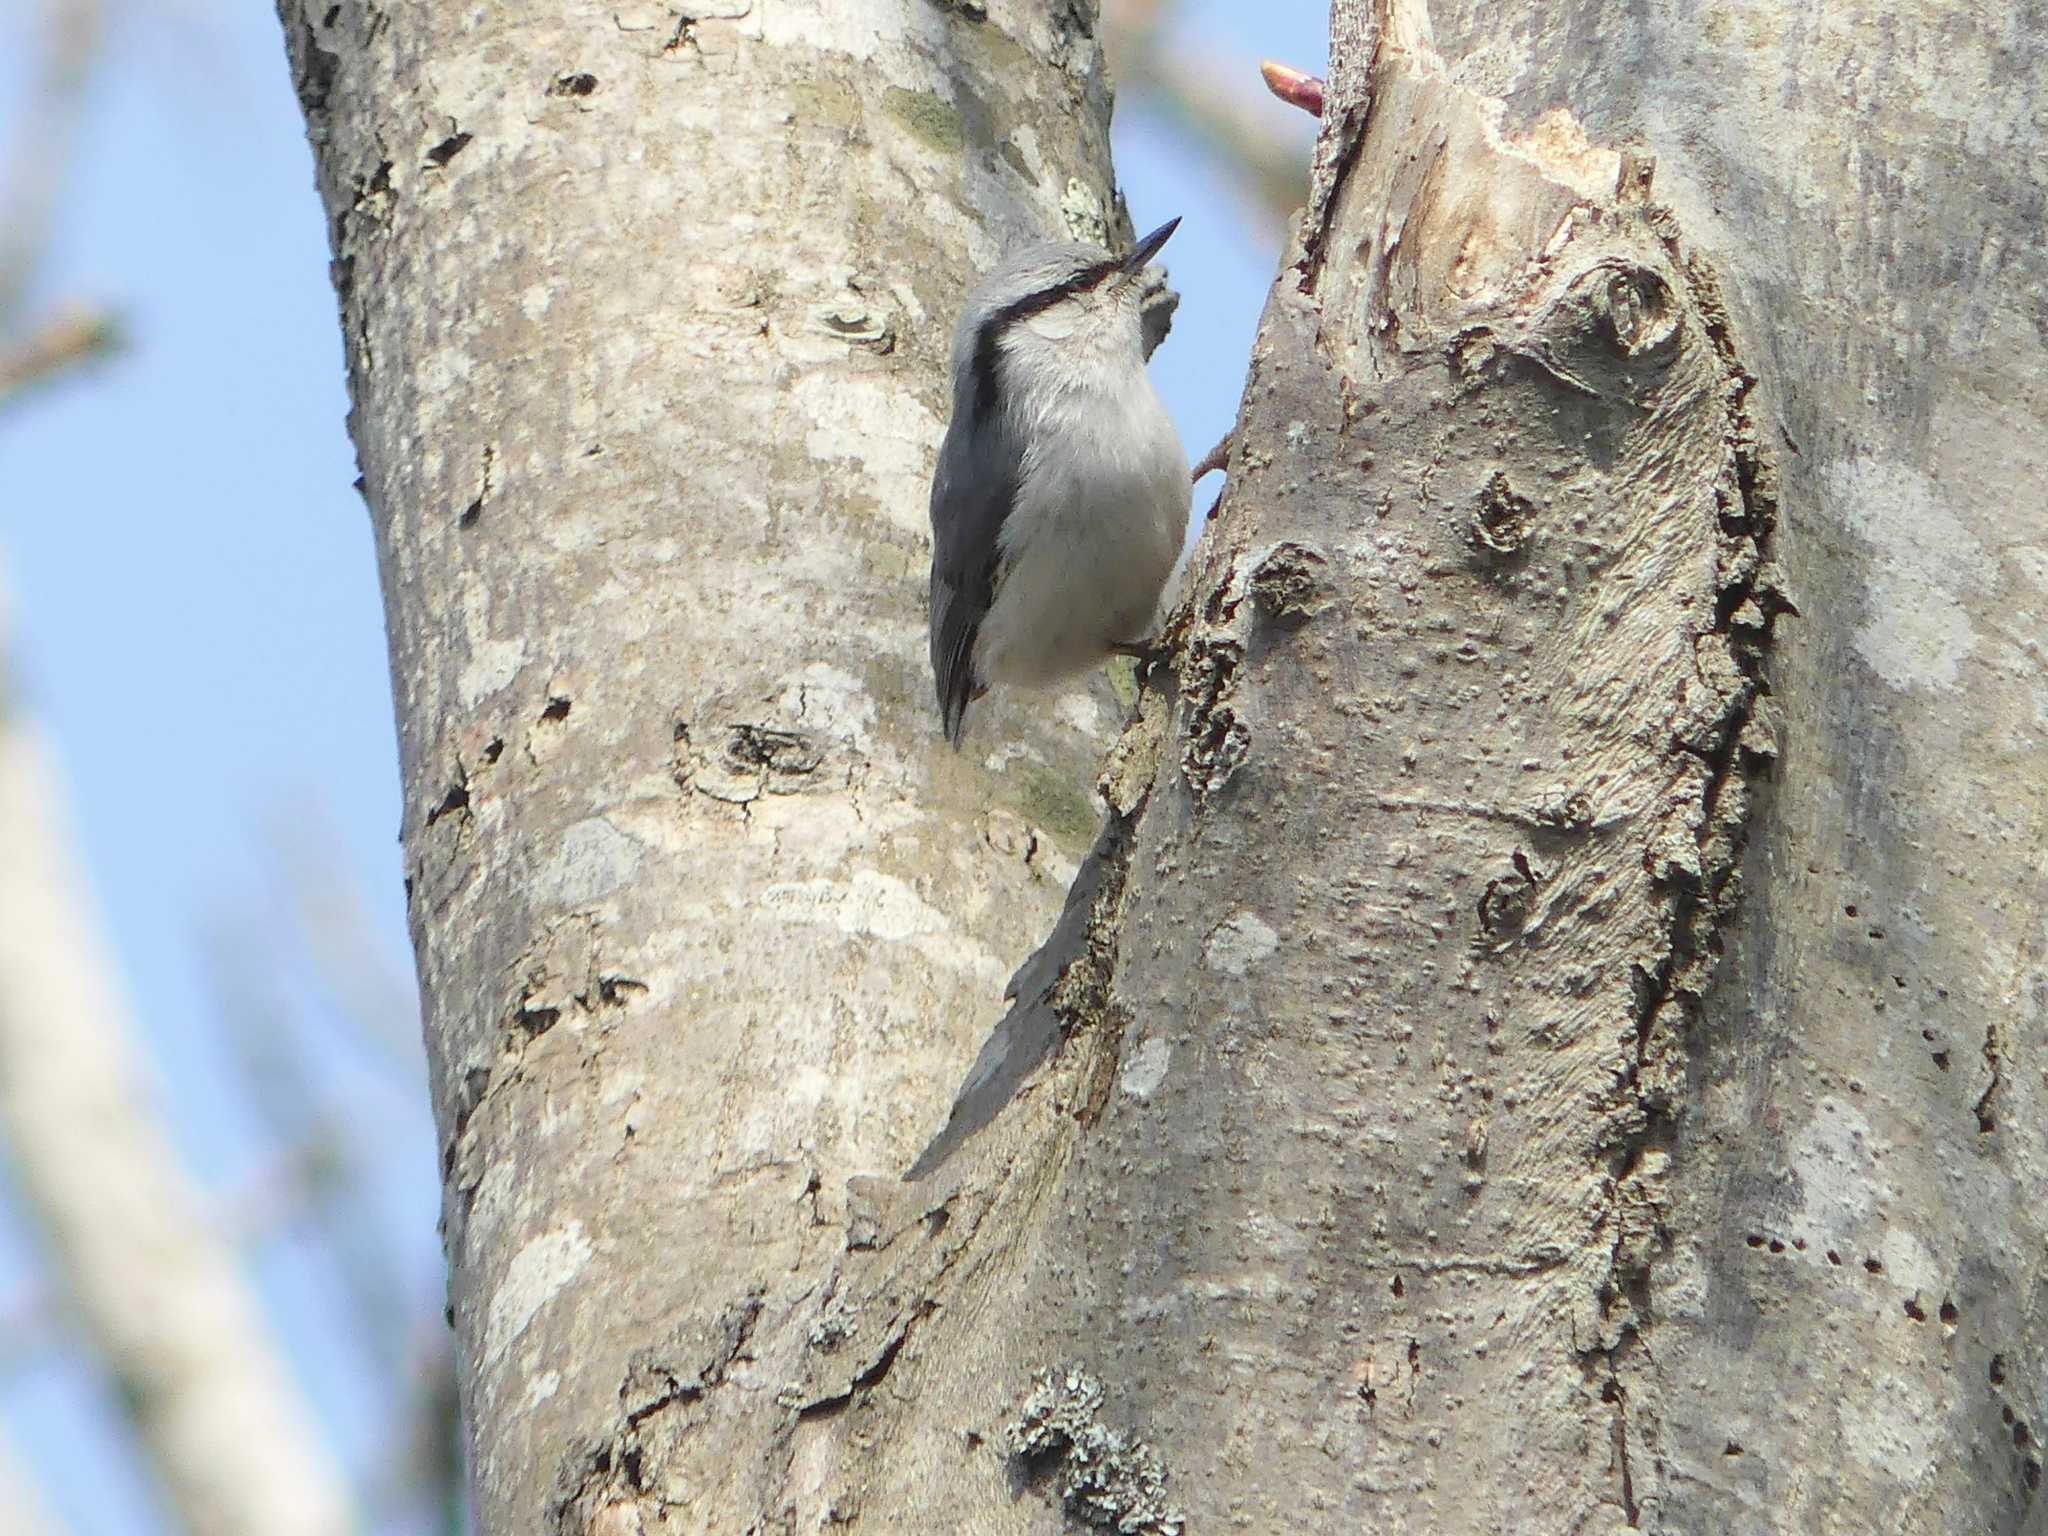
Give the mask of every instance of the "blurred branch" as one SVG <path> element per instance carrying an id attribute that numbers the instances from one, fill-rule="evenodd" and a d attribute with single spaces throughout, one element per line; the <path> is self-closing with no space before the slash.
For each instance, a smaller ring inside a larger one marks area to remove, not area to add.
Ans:
<path id="1" fill-rule="evenodd" d="M 46 0 L 44 27 L 47 37 L 43 71 L 35 89 L 29 91 L 4 193 L 0 193 L 0 323 L 21 307 L 50 237 L 58 189 L 63 185 L 76 140 L 91 66 L 98 49 L 102 18 L 98 0 Z"/>
<path id="2" fill-rule="evenodd" d="M 180 1516 L 197 1536 L 339 1536 L 353 1527 L 343 1484 L 270 1341 L 265 1319 L 229 1245 L 205 1218 L 205 1204 L 140 1081 L 135 1031 L 71 850 L 67 816 L 48 751 L 16 709 L 0 712 L 0 1119 L 24 1195 L 44 1224 L 66 1295 L 122 1387 L 138 1434 Z"/>
<path id="3" fill-rule="evenodd" d="M 1261 209 L 1282 223 L 1305 201 L 1310 157 L 1305 142 L 1289 121 L 1264 110 L 1264 97 L 1249 90 L 1237 71 L 1169 39 L 1172 0 L 1117 0 L 1104 8 L 1105 43 L 1119 90 L 1143 92 L 1150 104 L 1174 120 L 1190 141 L 1238 181 Z"/>
<path id="4" fill-rule="evenodd" d="M 107 354 L 120 346 L 120 330 L 109 312 L 79 306 L 61 306 L 18 340 L 0 344 L 0 406 L 11 404 L 36 385 L 48 382 L 72 366 Z"/>
<path id="5" fill-rule="evenodd" d="M 57 193 L 68 177 L 85 105 L 91 68 L 98 51 L 103 21 L 99 0 L 46 0 L 43 28 L 47 39 L 40 79 L 27 94 L 0 199 L 0 407 L 14 402 L 35 385 L 50 382 L 73 365 L 107 354 L 119 341 L 113 316 L 100 309 L 76 304 L 60 305 L 38 320 L 25 318 L 34 282 L 54 232 Z"/>

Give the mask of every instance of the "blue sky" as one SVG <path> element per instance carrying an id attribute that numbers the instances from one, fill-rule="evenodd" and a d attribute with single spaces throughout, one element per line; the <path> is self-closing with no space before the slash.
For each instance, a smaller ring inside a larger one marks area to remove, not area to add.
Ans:
<path id="1" fill-rule="evenodd" d="M 288 1156 L 299 1125 L 342 1116 L 362 1186 L 356 1229 L 375 1233 L 416 1343 L 439 1325 L 440 1289 L 433 1146 L 403 992 L 409 968 L 400 885 L 395 747 L 373 549 L 344 425 L 347 400 L 323 222 L 274 14 L 267 6 L 172 2 L 113 11 L 42 292 L 115 304 L 133 344 L 117 358 L 0 416 L 0 566 L 11 594 L 11 688 L 58 744 L 85 855 L 173 1126 L 195 1169 L 229 1213 L 242 1212 Z M 1118 169 L 1140 228 L 1184 214 L 1167 261 L 1184 298 L 1158 379 L 1193 454 L 1228 428 L 1279 238 L 1218 172 L 1133 99 L 1117 126 Z M 165 1530 L 99 1374 L 50 1319 L 29 1231 L 10 1198 L 0 1219 L 0 1338 L 14 1344 L 0 1402 L 9 1433 L 76 1536 L 136 1536 Z M 365 1351 L 325 1242 L 304 1226 L 257 1226 L 250 1259 L 283 1345 L 351 1469 L 367 1475 L 395 1428 L 397 1360 Z M 1255 92 L 1261 54 L 1320 70 L 1326 9 L 1314 0 L 1256 6 L 1201 0 L 1183 6 L 1182 34 Z M 290 1033 L 317 1067 L 310 1103 L 271 1081 L 258 1112 L 227 1016 Z M 322 965 L 291 914 L 298 891 L 361 908 L 355 951 Z M 16 125 L 33 5 L 0 11 L 0 136 Z M 350 1023 L 349 989 L 384 997 L 400 1043 L 372 1041 Z"/>

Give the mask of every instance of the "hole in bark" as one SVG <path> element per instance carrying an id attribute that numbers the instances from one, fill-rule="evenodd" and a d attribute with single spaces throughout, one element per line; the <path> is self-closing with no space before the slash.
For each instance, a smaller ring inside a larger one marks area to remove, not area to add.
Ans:
<path id="1" fill-rule="evenodd" d="M 566 696 L 551 696 L 539 717 L 542 722 L 559 723 L 567 719 L 571 711 L 571 700 Z"/>
<path id="2" fill-rule="evenodd" d="M 1945 1050 L 1931 1053 L 1931 1059 L 1938 1069 L 1946 1073 L 1950 1068 L 1950 1053 Z"/>
<path id="3" fill-rule="evenodd" d="M 483 499 L 480 495 L 464 508 L 459 517 L 459 527 L 469 527 L 474 525 L 480 517 L 483 505 Z"/>
<path id="4" fill-rule="evenodd" d="M 522 1008 L 516 1014 L 516 1023 L 533 1038 L 543 1034 L 559 1021 L 560 1011 L 554 1008 Z"/>
<path id="5" fill-rule="evenodd" d="M 554 97 L 587 97 L 595 91 L 599 83 L 596 76 L 584 72 L 561 74 L 547 87 L 547 95 Z"/>
<path id="6" fill-rule="evenodd" d="M 1755 1249 L 1763 1247 L 1766 1240 L 1761 1234 L 1750 1234 L 1746 1240 L 1747 1244 L 1750 1248 Z"/>
<path id="7" fill-rule="evenodd" d="M 1768 1244 L 1768 1251 L 1773 1254 L 1782 1254 L 1785 1250 L 1785 1245 L 1781 1240 L 1773 1239 Z"/>
<path id="8" fill-rule="evenodd" d="M 2037 1490 L 2039 1486 L 2041 1474 L 2041 1467 L 2039 1462 L 2031 1458 L 2025 1463 L 2024 1476 L 2027 1488 L 2031 1492 Z"/>
<path id="9" fill-rule="evenodd" d="M 2017 1448 L 2023 1449 L 2030 1443 L 2031 1437 L 2028 1426 L 2023 1420 L 2014 1424 L 2012 1431 L 2013 1442 Z"/>
<path id="10" fill-rule="evenodd" d="M 1523 549 L 1530 535 L 1535 509 L 1531 501 L 1516 491 L 1503 471 L 1496 471 L 1483 488 L 1468 531 L 1468 538 L 1476 548 L 1503 557 L 1515 555 Z"/>
<path id="11" fill-rule="evenodd" d="M 1400 1276 L 1396 1274 L 1391 1281 L 1390 1286 L 1391 1294 L 1397 1299 L 1404 1297 L 1404 1284 Z"/>
<path id="12" fill-rule="evenodd" d="M 1854 919 L 1858 914 L 1858 908 L 1853 904 L 1846 904 L 1843 909 L 1846 916 Z"/>
<path id="13" fill-rule="evenodd" d="M 1831 1265 L 1839 1267 L 1842 1262 L 1841 1255 L 1836 1251 L 1831 1249 L 1826 1252 L 1826 1258 Z"/>
<path id="14" fill-rule="evenodd" d="M 2007 1426 L 2011 1426 L 2015 1421 L 2016 1416 L 2010 1405 L 2001 1405 L 2001 1412 L 2002 1420 Z"/>
<path id="15" fill-rule="evenodd" d="M 1729 1457 L 1741 1457 L 1744 1453 L 1743 1448 L 1740 1443 L 1730 1439 L 1724 1446 L 1723 1455 Z"/>
<path id="16" fill-rule="evenodd" d="M 426 157 L 429 164 L 436 168 L 443 168 L 472 141 L 472 135 L 465 132 L 456 132 L 428 151 Z"/>
<path id="17" fill-rule="evenodd" d="M 1883 1272 L 1883 1263 L 1875 1257 L 1868 1257 L 1863 1262 L 1863 1267 L 1870 1273 L 1874 1275 Z"/>
<path id="18" fill-rule="evenodd" d="M 1959 1310 L 1950 1298 L 1945 1298 L 1938 1309 L 1938 1315 L 1941 1322 L 1946 1325 L 1955 1326 L 1959 1316 Z"/>
<path id="19" fill-rule="evenodd" d="M 335 24 L 342 8 L 338 3 L 329 7 L 323 16 L 321 24 L 323 29 L 331 29 Z"/>
<path id="20" fill-rule="evenodd" d="M 1999 1354 L 1992 1357 L 1988 1366 L 1988 1379 L 1994 1385 L 2002 1385 L 2005 1380 L 2005 1364 L 2003 1356 Z"/>
<path id="21" fill-rule="evenodd" d="M 1924 1322 L 1926 1318 L 1926 1312 L 1920 1304 L 1917 1295 L 1904 1300 L 1903 1309 L 1907 1316 L 1918 1322 Z"/>
<path id="22" fill-rule="evenodd" d="M 487 766 L 495 764 L 502 755 L 504 744 L 502 738 L 495 738 L 486 745 L 483 755 L 483 761 Z"/>
<path id="23" fill-rule="evenodd" d="M 429 813 L 426 824 L 430 827 L 443 816 L 468 809 L 470 798 L 465 784 L 457 783 L 449 788 L 441 802 Z"/>

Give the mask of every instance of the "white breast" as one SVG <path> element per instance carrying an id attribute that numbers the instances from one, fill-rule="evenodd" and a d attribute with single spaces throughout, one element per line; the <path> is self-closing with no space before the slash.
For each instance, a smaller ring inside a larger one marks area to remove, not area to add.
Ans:
<path id="1" fill-rule="evenodd" d="M 1158 603 L 1185 538 L 1190 492 L 1186 460 L 1176 431 L 1137 356 L 1084 359 L 1078 371 L 1069 346 L 1039 359 L 1030 348 L 1012 361 L 1025 369 L 1037 364 L 1059 368 L 1057 388 L 1027 389 L 1015 397 L 1041 403 L 1036 418 L 1024 423 L 1027 445 L 1018 497 L 1000 535 L 1001 575 L 977 642 L 976 671 L 989 682 L 1039 686 L 1102 663 L 1115 643 L 1138 641 L 1153 629 Z"/>

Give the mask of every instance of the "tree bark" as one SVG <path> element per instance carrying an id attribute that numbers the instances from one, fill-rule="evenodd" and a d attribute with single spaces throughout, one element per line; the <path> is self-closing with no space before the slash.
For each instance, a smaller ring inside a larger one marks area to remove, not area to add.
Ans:
<path id="1" fill-rule="evenodd" d="M 468 9 L 284 0 L 282 16 L 329 215 L 360 456 L 385 585 L 403 763 L 405 861 L 446 1187 L 444 1227 L 480 1518 L 485 1531 L 619 1529 L 626 1510 L 680 1509 L 694 1529 L 740 1530 L 787 1507 L 810 1507 L 842 1436 L 809 1429 L 795 1369 L 848 1229 L 848 1179 L 905 1168 L 996 1010 L 1004 976 L 1049 924 L 1096 824 L 1088 778 L 1116 716 L 1106 688 L 984 711 L 963 757 L 934 733 L 923 625 L 929 465 L 948 404 L 943 360 L 965 284 L 1019 239 L 1129 233 L 1110 175 L 1093 0 L 1048 5 L 894 0 Z M 838 1358 L 851 1376 L 886 1339 L 873 1327 Z"/>
<path id="2" fill-rule="evenodd" d="M 1808 23 L 1711 5 L 1678 13 L 1595 3 L 1499 12 L 1415 2 L 1335 7 L 1330 91 L 1311 202 L 1256 347 L 1226 502 L 1183 623 L 1175 696 L 1148 700 L 1113 795 L 1129 824 L 1090 934 L 1059 986 L 1071 1040 L 1043 1098 L 1073 1106 L 1072 1129 L 1025 1105 L 955 1188 L 1031 1183 L 1034 1254 L 997 1302 L 1002 1348 L 977 1369 L 1016 1390 L 1036 1365 L 1082 1361 L 1035 1392 L 1008 1448 L 1041 1457 L 1070 1512 L 1132 1528 L 1571 1532 L 2027 1531 L 2040 1528 L 2042 1077 L 2024 1053 L 2042 1024 L 2044 799 L 2024 766 L 2048 716 L 2042 669 L 2041 245 L 2034 237 L 2045 47 L 2017 14 L 1891 8 Z M 1046 1426 L 1048 1409 L 1156 1446 L 1120 1485 Z"/>
<path id="3" fill-rule="evenodd" d="M 2041 850 L 2042 544 L 2041 32 L 2017 9 L 1778 10 L 1339 2 L 1311 197 L 1257 342 L 1225 502 L 1156 678 L 1103 776 L 1112 816 L 1060 938 L 1019 980 L 1065 1045 L 925 1179 L 895 1182 L 987 1021 L 989 983 L 1050 926 L 1059 890 L 996 827 L 1082 825 L 1005 801 L 1005 761 L 1081 786 L 1089 735 L 1010 715 L 981 762 L 936 756 L 914 652 L 923 468 L 938 419 L 938 354 L 970 237 L 957 206 L 1050 209 L 1070 173 L 1107 203 L 1088 41 L 1034 10 L 850 7 L 880 31 L 769 9 L 652 37 L 585 21 L 486 40 L 450 24 L 286 8 L 330 203 L 369 494 L 380 519 L 406 762 L 408 863 L 444 1138 L 455 1312 L 487 1530 L 592 1530 L 1188 1530 L 2024 1532 L 2040 1520 L 2042 1075 L 2026 1054 L 2047 1000 Z M 771 286 L 736 251 L 786 238 L 795 275 Z M 882 171 L 952 199 L 902 217 Z"/>

